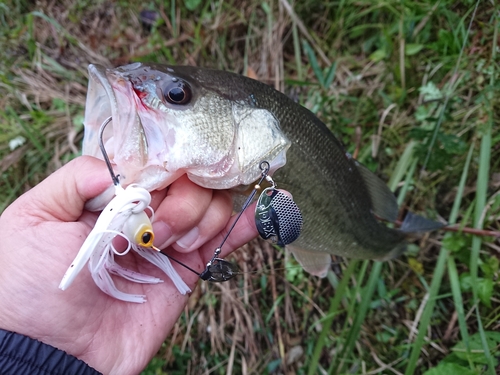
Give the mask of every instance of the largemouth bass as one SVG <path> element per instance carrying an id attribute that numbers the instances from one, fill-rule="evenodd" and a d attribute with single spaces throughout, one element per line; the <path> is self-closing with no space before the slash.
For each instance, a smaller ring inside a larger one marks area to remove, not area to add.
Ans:
<path id="1" fill-rule="evenodd" d="M 121 183 L 125 185 L 136 183 L 149 190 L 164 188 L 185 173 L 192 181 L 204 187 L 218 189 L 229 189 L 250 184 L 260 177 L 259 163 L 264 160 L 270 162 L 272 175 L 279 187 L 289 191 L 302 212 L 304 224 L 301 236 L 290 248 L 297 260 L 308 272 L 321 276 L 325 275 L 331 261 L 331 254 L 352 258 L 384 260 L 396 256 L 404 250 L 407 233 L 435 229 L 440 225 L 414 215 L 409 216 L 400 230 L 391 229 L 379 220 L 396 221 L 398 209 L 394 195 L 380 179 L 350 156 L 325 125 L 311 112 L 266 84 L 233 73 L 192 67 L 136 63 L 110 70 L 98 65 L 89 65 L 90 78 L 85 117 L 85 135 L 82 153 L 102 158 L 98 145 L 99 126 L 111 115 L 112 121 L 104 133 L 106 148 L 121 177 Z"/>

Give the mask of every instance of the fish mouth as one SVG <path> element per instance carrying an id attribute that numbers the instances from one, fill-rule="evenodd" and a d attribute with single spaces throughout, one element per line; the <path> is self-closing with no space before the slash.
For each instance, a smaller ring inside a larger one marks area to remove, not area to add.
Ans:
<path id="1" fill-rule="evenodd" d="M 116 112 L 116 99 L 110 83 L 106 75 L 106 70 L 103 66 L 90 64 L 88 68 L 89 76 L 89 81 L 85 109 L 85 121 L 84 119 L 85 132 L 82 154 L 87 155 L 91 155 L 96 157 L 100 157 L 99 142 L 99 131 L 100 125 L 108 118 L 113 116 L 113 112 Z M 112 137 L 112 124 L 108 125 L 103 134 L 104 143 Z"/>
<path id="2" fill-rule="evenodd" d="M 137 108 L 137 98 L 134 92 L 132 84 L 127 76 L 127 71 L 137 68 L 137 63 L 125 66 L 120 69 L 107 69 L 100 65 L 90 64 L 88 69 L 89 73 L 89 82 L 85 113 L 85 133 L 82 154 L 104 159 L 99 146 L 100 140 L 98 139 L 101 126 L 110 116 L 112 120 L 104 130 L 102 140 L 109 158 L 113 164 L 116 164 L 121 182 L 134 181 L 146 165 L 148 158 L 148 148 L 147 141 Z"/>

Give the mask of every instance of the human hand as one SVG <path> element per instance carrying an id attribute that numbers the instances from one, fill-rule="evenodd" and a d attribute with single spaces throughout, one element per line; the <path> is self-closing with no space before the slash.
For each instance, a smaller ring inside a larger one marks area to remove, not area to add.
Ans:
<path id="1" fill-rule="evenodd" d="M 90 157 L 80 157 L 69 163 L 15 201 L 0 217 L 0 230 L 4 237 L 0 249 L 0 328 L 20 333 L 47 343 L 79 358 L 99 371 L 108 374 L 134 374 L 140 372 L 155 354 L 181 314 L 189 296 L 180 295 L 170 280 L 157 268 L 132 252 L 118 261 L 124 267 L 163 279 L 163 284 L 136 284 L 120 278 L 114 278 L 118 289 L 128 293 L 145 294 L 148 302 L 141 304 L 129 303 L 114 299 L 97 288 L 86 266 L 66 291 L 58 289 L 59 282 L 95 223 L 98 214 L 84 210 L 85 202 L 101 193 L 109 186 L 110 178 L 104 162 Z M 187 264 L 198 271 L 202 270 L 234 220 L 231 216 L 232 208 L 231 198 L 228 192 L 200 188 L 184 176 L 172 184 L 168 190 L 153 192 L 151 205 L 155 211 L 155 245 Z M 252 212 L 249 208 L 239 221 L 224 246 L 222 257 L 257 236 Z M 187 269 L 174 264 L 180 276 L 193 290 L 199 277 Z"/>

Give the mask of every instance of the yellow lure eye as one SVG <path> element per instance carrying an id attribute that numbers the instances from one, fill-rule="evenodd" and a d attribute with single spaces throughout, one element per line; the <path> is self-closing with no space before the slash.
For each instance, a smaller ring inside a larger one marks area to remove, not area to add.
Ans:
<path id="1" fill-rule="evenodd" d="M 141 238 L 136 238 L 137 244 L 144 247 L 151 247 L 153 244 L 154 238 L 154 234 L 151 229 L 147 229 L 142 232 L 143 233 L 138 233 L 138 237 L 140 237 Z"/>
<path id="2" fill-rule="evenodd" d="M 146 213 L 144 212 L 139 212 L 139 213 L 131 215 L 124 225 L 122 231 L 125 236 L 131 241 L 137 245 L 144 247 L 153 247 L 154 235 L 151 223 Z"/>

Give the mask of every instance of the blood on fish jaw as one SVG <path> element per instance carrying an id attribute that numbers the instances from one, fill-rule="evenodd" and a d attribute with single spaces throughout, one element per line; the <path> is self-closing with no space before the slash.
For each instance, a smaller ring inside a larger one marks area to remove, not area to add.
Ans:
<path id="1" fill-rule="evenodd" d="M 147 95 L 148 94 L 141 90 L 140 90 L 135 87 L 133 89 L 138 98 L 142 101 Z"/>

